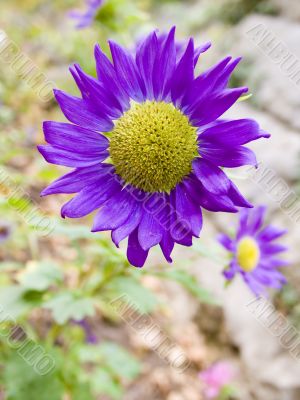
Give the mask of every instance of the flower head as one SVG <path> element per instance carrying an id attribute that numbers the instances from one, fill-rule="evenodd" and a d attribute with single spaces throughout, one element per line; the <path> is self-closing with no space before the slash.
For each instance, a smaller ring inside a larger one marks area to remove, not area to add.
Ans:
<path id="1" fill-rule="evenodd" d="M 206 399 L 216 399 L 220 395 L 223 388 L 232 383 L 232 382 L 236 375 L 236 372 L 231 364 L 225 361 L 221 361 L 214 364 L 206 370 L 201 372 L 199 376 L 205 385 L 204 391 L 204 395 Z"/>
<path id="2" fill-rule="evenodd" d="M 79 193 L 62 207 L 62 217 L 80 218 L 98 209 L 92 232 L 111 230 L 114 243 L 118 246 L 121 240 L 129 237 L 127 255 L 131 264 L 140 267 L 144 264 L 150 248 L 159 244 L 167 261 L 171 262 L 171 253 L 175 243 L 191 246 L 193 237 L 199 237 L 202 225 L 202 207 L 212 211 L 238 212 L 238 207 L 251 207 L 225 173 L 221 167 L 236 167 L 247 164 L 256 165 L 256 158 L 253 152 L 242 145 L 256 139 L 269 136 L 252 119 L 220 120 L 221 115 L 235 103 L 248 88 L 227 88 L 229 77 L 240 59 L 225 58 L 207 71 L 195 77 L 194 70 L 199 56 L 209 48 L 209 43 L 195 49 L 193 39 L 184 45 L 175 41 L 175 27 L 166 35 L 161 35 L 155 31 L 138 44 L 135 56 L 114 42 L 109 43 L 113 61 L 112 63 L 97 45 L 95 51 L 97 78 L 89 76 L 77 64 L 70 69 L 81 93 L 81 97 L 75 97 L 61 91 L 55 90 L 56 98 L 65 116 L 72 123 L 44 122 L 44 133 L 48 145 L 39 146 L 39 150 L 48 162 L 74 168 L 73 171 L 54 182 L 43 191 L 42 195 L 62 193 Z"/>
<path id="3" fill-rule="evenodd" d="M 264 217 L 266 208 L 261 206 L 251 210 L 241 210 L 240 215 L 239 229 L 234 240 L 224 234 L 219 235 L 219 242 L 228 250 L 232 253 L 232 259 L 228 268 L 224 271 L 224 275 L 227 280 L 232 280 L 236 274 L 240 274 L 249 287 L 257 296 L 264 293 L 264 287 L 270 287 L 280 289 L 286 282 L 286 278 L 277 269 L 288 264 L 286 261 L 278 258 L 278 254 L 288 249 L 284 246 L 273 241 L 279 238 L 286 233 L 286 231 L 270 225 L 263 227 Z"/>
<path id="4" fill-rule="evenodd" d="M 85 28 L 91 25 L 98 11 L 102 6 L 104 2 L 104 0 L 86 0 L 87 7 L 86 12 L 82 13 L 81 12 L 76 10 L 72 11 L 69 13 L 70 17 L 77 21 L 76 26 L 76 28 L 80 29 Z"/>

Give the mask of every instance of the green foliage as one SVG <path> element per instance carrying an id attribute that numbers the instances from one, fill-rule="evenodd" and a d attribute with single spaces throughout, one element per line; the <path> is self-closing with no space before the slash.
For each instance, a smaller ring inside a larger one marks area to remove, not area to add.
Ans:
<path id="1" fill-rule="evenodd" d="M 59 378 L 58 371 L 57 369 L 46 375 L 39 375 L 33 368 L 29 367 L 25 360 L 16 352 L 12 351 L 8 358 L 5 361 L 5 366 L 2 379 L 6 390 L 6 400 L 22 400 L 26 399 L 37 400 L 62 400 L 63 386 Z"/>
<path id="2" fill-rule="evenodd" d="M 50 300 L 48 302 L 44 303 L 44 307 L 50 309 L 52 313 L 54 320 L 59 324 L 63 324 L 72 319 L 79 321 L 83 319 L 88 316 L 94 316 L 94 311 L 93 300 L 90 298 L 79 297 L 79 295 L 75 293 L 69 292 L 61 293 L 56 295 Z"/>
<path id="3" fill-rule="evenodd" d="M 205 289 L 200 286 L 199 285 L 195 277 L 191 275 L 186 271 L 181 269 L 177 269 L 173 268 L 174 269 L 169 269 L 158 273 L 157 275 L 163 278 L 167 278 L 168 279 L 173 280 L 179 283 L 185 288 L 193 295 L 201 301 L 205 303 L 213 304 L 217 304 L 216 299 Z"/>
<path id="4" fill-rule="evenodd" d="M 30 290 L 43 291 L 47 289 L 51 286 L 62 282 L 63 278 L 63 274 L 61 270 L 58 265 L 52 262 L 46 260 L 39 263 L 35 263 L 29 268 L 21 275 L 19 280 L 24 289 Z"/>

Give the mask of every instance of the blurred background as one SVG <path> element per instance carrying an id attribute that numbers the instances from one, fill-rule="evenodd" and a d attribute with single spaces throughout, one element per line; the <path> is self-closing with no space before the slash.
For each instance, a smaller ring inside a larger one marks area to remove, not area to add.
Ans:
<path id="1" fill-rule="evenodd" d="M 299 166 L 300 142 L 300 0 L 158 0 L 107 0 L 90 18 L 86 27 L 78 28 L 78 15 L 84 15 L 89 6 L 85 0 L 0 0 L 0 328 L 0 399 L 15 400 L 153 400 L 237 400 L 300 400 L 300 360 L 280 340 L 279 333 L 267 327 L 249 306 L 254 296 L 240 279 L 226 287 L 222 273 L 227 256 L 216 242 L 218 232 L 234 230 L 238 220 L 237 215 L 205 213 L 202 235 L 190 249 L 177 246 L 174 252 L 174 264 L 168 266 L 156 249 L 152 250 L 149 260 L 141 271 L 127 265 L 125 246 L 114 248 L 107 233 L 90 234 L 91 216 L 78 221 L 60 219 L 60 208 L 69 196 L 39 197 L 41 190 L 64 172 L 63 168 L 47 164 L 36 150 L 36 145 L 43 143 L 42 120 L 62 120 L 62 115 L 52 96 L 54 86 L 76 95 L 76 88 L 67 67 L 77 61 L 87 73 L 95 75 L 93 48 L 97 41 L 107 51 L 106 39 L 112 38 L 129 48 L 152 29 L 166 30 L 176 24 L 178 40 L 184 40 L 191 34 L 199 45 L 211 40 L 213 47 L 201 57 L 197 68 L 202 71 L 225 56 L 244 56 L 234 74 L 231 85 L 248 86 L 252 97 L 235 105 L 228 115 L 234 118 L 254 118 L 273 137 L 251 145 L 261 163 L 258 171 L 247 169 L 231 172 L 231 177 L 252 203 L 268 205 L 268 221 L 289 231 L 284 240 L 289 247 L 288 258 L 292 266 L 284 271 L 290 283 L 280 292 L 271 294 L 269 301 L 300 341 L 300 275 L 298 271 L 300 246 Z"/>

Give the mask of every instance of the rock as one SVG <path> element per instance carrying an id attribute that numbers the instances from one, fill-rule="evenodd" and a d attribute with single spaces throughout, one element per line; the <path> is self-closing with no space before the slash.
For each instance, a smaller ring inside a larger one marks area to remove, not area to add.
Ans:
<path id="1" fill-rule="evenodd" d="M 293 20 L 300 21 L 300 4 L 298 0 L 273 0 L 274 5 L 280 10 L 280 14 L 281 14 Z"/>
<path id="2" fill-rule="evenodd" d="M 231 33 L 231 38 L 227 44 L 231 53 L 243 56 L 243 63 L 237 68 L 246 68 L 249 63 L 251 64 L 244 73 L 247 75 L 247 82 L 242 83 L 248 85 L 250 81 L 253 83 L 251 90 L 254 94 L 254 100 L 260 108 L 269 112 L 287 124 L 297 129 L 300 129 L 300 115 L 299 111 L 300 101 L 300 49 L 299 45 L 300 29 L 300 25 L 284 18 L 258 15 L 251 15 L 243 20 Z"/>

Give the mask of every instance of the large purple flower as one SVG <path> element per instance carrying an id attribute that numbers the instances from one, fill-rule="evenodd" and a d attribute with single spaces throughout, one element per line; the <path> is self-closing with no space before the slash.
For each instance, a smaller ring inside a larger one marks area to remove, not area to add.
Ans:
<path id="1" fill-rule="evenodd" d="M 241 211 L 239 226 L 236 236 L 233 240 L 228 236 L 224 234 L 219 235 L 219 241 L 226 249 L 232 253 L 232 259 L 228 268 L 224 270 L 224 275 L 227 280 L 232 280 L 236 274 L 240 274 L 248 286 L 257 296 L 265 293 L 264 287 L 270 287 L 279 289 L 286 283 L 286 279 L 278 270 L 278 268 L 288 265 L 286 261 L 278 258 L 278 254 L 287 250 L 285 246 L 274 242 L 275 239 L 279 238 L 286 233 L 286 231 L 270 225 L 263 227 L 264 217 L 266 208 L 261 206 L 255 209 Z"/>
<path id="2" fill-rule="evenodd" d="M 85 28 L 91 25 L 98 11 L 102 6 L 104 2 L 104 0 L 86 0 L 87 8 L 85 12 L 81 13 L 80 11 L 74 10 L 69 13 L 70 17 L 77 21 L 76 24 L 76 28 L 80 29 Z"/>
<path id="3" fill-rule="evenodd" d="M 171 253 L 175 243 L 191 246 L 193 237 L 199 237 L 202 225 L 201 207 L 211 211 L 237 212 L 239 207 L 251 207 L 220 167 L 238 167 L 246 164 L 257 165 L 255 154 L 243 145 L 255 139 L 268 136 L 252 119 L 222 120 L 218 118 L 235 103 L 248 88 L 227 88 L 229 77 L 240 59 L 225 58 L 207 71 L 195 78 L 194 70 L 200 54 L 208 49 L 209 44 L 196 48 L 192 39 L 183 47 L 174 41 L 175 27 L 166 36 L 153 32 L 138 45 L 135 56 L 114 42 L 109 41 L 113 62 L 96 46 L 95 51 L 97 78 L 89 76 L 77 65 L 70 69 L 81 93 L 81 97 L 75 97 L 55 89 L 55 96 L 65 116 L 72 123 L 44 122 L 45 139 L 50 144 L 39 146 L 39 150 L 48 162 L 74 168 L 72 172 L 55 181 L 43 191 L 42 195 L 62 193 L 79 193 L 62 207 L 62 217 L 80 218 L 98 209 L 92 232 L 111 230 L 113 242 L 117 245 L 128 236 L 128 259 L 134 265 L 140 267 L 144 264 L 150 248 L 159 244 L 166 259 L 171 262 Z"/>

